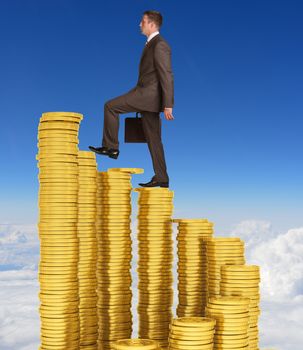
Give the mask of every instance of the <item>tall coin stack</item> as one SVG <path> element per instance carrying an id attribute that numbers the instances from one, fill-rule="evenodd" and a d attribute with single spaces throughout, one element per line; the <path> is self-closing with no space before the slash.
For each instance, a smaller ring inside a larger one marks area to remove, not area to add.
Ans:
<path id="1" fill-rule="evenodd" d="M 78 151 L 78 158 L 78 220 L 77 233 L 79 241 L 79 262 L 78 266 L 79 294 L 80 299 L 79 304 L 80 328 L 80 349 L 92 350 L 97 348 L 98 331 L 97 308 L 97 298 L 96 289 L 97 285 L 96 274 L 97 252 L 97 246 L 95 222 L 96 216 L 96 198 L 97 184 L 96 180 L 97 174 L 97 167 L 95 153 L 84 151 Z"/>
<path id="2" fill-rule="evenodd" d="M 212 237 L 213 233 L 213 224 L 204 219 L 175 219 L 172 221 L 178 223 L 178 232 L 177 236 L 178 246 L 178 280 L 179 302 L 177 309 L 177 317 L 198 316 L 204 316 L 206 303 L 208 298 L 207 284 L 208 282 L 207 261 L 206 252 L 206 240 Z"/>
<path id="3" fill-rule="evenodd" d="M 222 296 L 218 297 L 210 297 L 206 309 L 206 316 L 216 320 L 214 340 L 214 350 L 248 349 L 249 340 L 248 336 L 249 318 L 249 299 L 240 297 L 228 297 Z"/>
<path id="4" fill-rule="evenodd" d="M 147 339 L 122 339 L 124 340 L 119 340 L 114 342 L 113 345 L 113 349 L 116 350 L 159 350 L 161 349 L 158 342 L 153 340 Z"/>
<path id="5" fill-rule="evenodd" d="M 213 341 L 215 329 L 215 325 L 216 321 L 214 319 L 203 317 L 181 317 L 173 320 L 170 326 L 169 339 L 169 350 L 197 349 L 206 350 L 213 350 Z"/>
<path id="6" fill-rule="evenodd" d="M 172 272 L 173 252 L 172 230 L 173 192 L 166 188 L 138 188 L 133 191 L 139 192 L 138 205 L 138 278 L 139 300 L 137 309 L 139 318 L 139 338 L 147 338 L 159 341 L 161 347 L 167 347 L 168 343 L 169 325 L 171 321 L 172 314 L 173 290 L 172 286 L 173 280 Z"/>
<path id="7" fill-rule="evenodd" d="M 121 339 L 127 339 L 131 337 L 132 329 L 132 324 L 131 303 L 132 299 L 131 282 L 132 282 L 130 268 L 131 268 L 132 250 L 131 229 L 130 225 L 131 219 L 131 173 L 141 173 L 142 169 L 134 169 L 122 168 L 120 169 L 111 169 L 106 172 L 98 172 L 97 177 L 97 218 L 96 222 L 98 246 L 97 277 L 97 292 L 98 298 L 97 305 L 99 333 L 98 340 L 98 349 L 112 349 L 112 342 Z"/>
<path id="8" fill-rule="evenodd" d="M 227 264 L 234 265 L 245 264 L 244 249 L 244 242 L 239 238 L 234 238 L 230 237 L 226 238 L 221 237 L 218 237 L 207 240 L 206 245 L 208 272 L 208 290 L 209 296 L 220 296 L 220 290 L 221 266 Z"/>
<path id="9" fill-rule="evenodd" d="M 258 320 L 260 313 L 259 303 L 260 301 L 260 293 L 259 289 L 260 277 L 260 273 L 259 266 L 251 265 L 226 265 L 221 267 L 221 295 L 228 296 L 240 296 L 250 298 L 249 311 L 249 328 L 248 332 L 249 336 L 249 349 L 254 350 L 258 349 Z"/>
<path id="10" fill-rule="evenodd" d="M 78 308 L 79 304 L 78 285 L 78 258 L 77 217 L 78 177 L 78 136 L 79 124 L 83 117 L 81 114 L 69 112 L 42 113 L 38 130 L 38 145 L 39 151 L 37 156 L 39 171 L 40 188 L 39 193 L 39 217 L 40 259 L 39 270 L 40 292 L 41 345 L 40 350 L 49 350 L 53 349 L 62 350 L 68 349 L 73 350 L 79 349 L 79 315 Z"/>

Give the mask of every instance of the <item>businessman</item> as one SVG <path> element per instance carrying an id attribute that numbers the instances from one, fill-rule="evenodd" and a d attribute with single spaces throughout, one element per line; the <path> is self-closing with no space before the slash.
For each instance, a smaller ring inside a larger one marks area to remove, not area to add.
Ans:
<path id="1" fill-rule="evenodd" d="M 170 121 L 174 119 L 172 112 L 174 101 L 174 82 L 171 64 L 171 50 L 169 45 L 160 34 L 159 31 L 162 24 L 162 15 L 156 11 L 145 11 L 140 22 L 140 27 L 142 34 L 146 35 L 147 39 L 141 58 L 139 68 L 139 76 L 136 86 L 127 93 L 110 100 L 105 103 L 104 108 L 104 119 L 102 147 L 97 147 L 89 146 L 89 149 L 99 154 L 108 156 L 112 158 L 117 159 L 119 155 L 119 143 L 118 139 L 119 123 L 119 114 L 134 112 L 140 112 L 142 117 L 142 123 L 145 136 L 151 156 L 155 174 L 149 182 L 138 184 L 143 187 L 169 187 L 169 177 L 167 171 L 163 146 L 161 137 L 160 124 L 160 112 L 164 112 L 165 118 Z"/>

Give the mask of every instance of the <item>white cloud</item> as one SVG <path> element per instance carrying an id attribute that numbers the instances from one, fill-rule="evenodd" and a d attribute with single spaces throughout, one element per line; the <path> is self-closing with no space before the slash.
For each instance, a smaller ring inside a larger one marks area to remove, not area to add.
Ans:
<path id="1" fill-rule="evenodd" d="M 245 241 L 245 245 L 247 249 L 260 243 L 269 240 L 275 236 L 271 223 L 267 221 L 255 220 L 246 220 L 234 225 L 231 231 L 231 235 L 238 237 L 240 237 Z"/>
<path id="2" fill-rule="evenodd" d="M 21 270 L 19 271 L 5 271 L 0 272 L 0 342 L 2 350 L 31 350 L 38 349 L 40 341 L 39 342 L 40 325 L 38 309 L 39 303 L 38 295 L 39 289 L 37 278 L 37 273 L 31 270 Z"/>
<path id="3" fill-rule="evenodd" d="M 303 277 L 303 227 L 288 230 L 286 233 L 275 233 L 270 223 L 262 221 L 245 221 L 236 226 L 232 231 L 231 235 L 243 238 L 245 242 L 247 263 L 259 265 L 261 269 L 261 284 L 262 296 L 264 300 L 286 301 L 299 295 L 303 294 L 303 287 L 302 283 Z"/>
<path id="4" fill-rule="evenodd" d="M 263 347 L 285 350 L 301 350 L 303 342 L 302 330 L 303 318 L 303 298 L 302 296 L 280 302 L 262 301 L 261 308 L 262 312 L 259 323 L 261 343 Z"/>
<path id="5" fill-rule="evenodd" d="M 4 224 L 0 224 L 0 270 L 9 269 L 17 269 L 26 267 L 32 269 L 36 269 L 39 256 L 39 240 L 36 225 L 20 225 Z"/>

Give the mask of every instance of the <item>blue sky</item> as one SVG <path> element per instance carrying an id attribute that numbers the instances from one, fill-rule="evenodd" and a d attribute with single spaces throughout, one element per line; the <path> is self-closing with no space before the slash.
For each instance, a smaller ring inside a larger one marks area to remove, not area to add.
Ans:
<path id="1" fill-rule="evenodd" d="M 61 110 L 82 112 L 85 116 L 80 128 L 80 149 L 87 149 L 89 144 L 98 145 L 101 141 L 104 101 L 129 91 L 137 82 L 139 60 L 146 38 L 140 33 L 139 24 L 143 10 L 156 8 L 164 15 L 164 21 L 161 33 L 171 46 L 175 85 L 174 121 L 163 120 L 163 138 L 171 187 L 175 192 L 176 213 L 186 216 L 205 216 L 215 221 L 221 230 L 228 230 L 232 224 L 245 219 L 270 220 L 280 230 L 302 225 L 303 194 L 302 177 L 302 140 L 303 42 L 303 4 L 299 1 L 169 1 L 12 1 L 0 2 L 1 53 L 0 58 L 0 100 L 1 122 L 0 135 L 1 189 L 0 222 L 22 223 L 31 224 L 36 222 L 38 181 L 35 156 L 38 120 L 42 112 Z M 141 181 L 148 181 L 153 174 L 147 146 L 123 144 L 123 122 L 126 115 L 121 115 L 120 156 L 118 161 L 98 156 L 99 170 L 111 167 L 143 167 L 146 174 L 134 178 L 134 186 Z"/>

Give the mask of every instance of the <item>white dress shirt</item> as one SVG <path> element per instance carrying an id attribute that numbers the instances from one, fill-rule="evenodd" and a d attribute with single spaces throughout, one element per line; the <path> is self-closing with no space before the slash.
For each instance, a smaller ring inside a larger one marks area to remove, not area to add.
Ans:
<path id="1" fill-rule="evenodd" d="M 159 34 L 159 31 L 156 31 L 154 32 L 148 36 L 146 43 L 146 44 L 154 37 Z"/>

